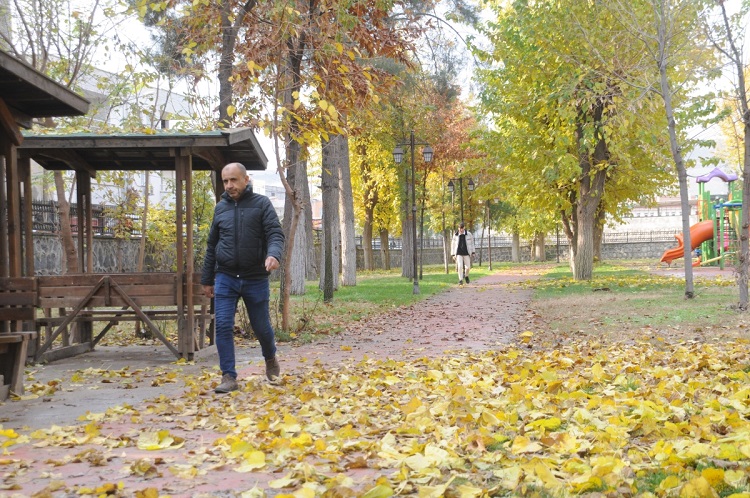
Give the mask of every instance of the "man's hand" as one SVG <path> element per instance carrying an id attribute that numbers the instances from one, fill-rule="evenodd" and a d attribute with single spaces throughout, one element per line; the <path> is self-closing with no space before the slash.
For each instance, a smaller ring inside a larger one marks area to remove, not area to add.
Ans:
<path id="1" fill-rule="evenodd" d="M 454 261 L 456 260 L 456 255 L 452 255 L 453 262 Z"/>
<path id="2" fill-rule="evenodd" d="M 270 272 L 271 271 L 279 268 L 280 264 L 278 260 L 274 257 L 272 256 L 268 256 L 265 261 L 265 265 L 266 271 Z"/>
<path id="3" fill-rule="evenodd" d="M 214 296 L 214 286 L 210 285 L 203 285 L 203 291 L 205 296 L 209 298 L 213 298 Z"/>

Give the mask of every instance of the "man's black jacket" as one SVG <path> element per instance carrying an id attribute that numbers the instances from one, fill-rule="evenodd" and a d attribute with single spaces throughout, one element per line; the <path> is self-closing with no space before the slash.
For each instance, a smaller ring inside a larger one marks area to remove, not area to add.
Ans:
<path id="1" fill-rule="evenodd" d="M 213 222 L 209 233 L 201 280 L 201 285 L 213 285 L 216 271 L 236 277 L 249 280 L 267 278 L 269 274 L 265 268 L 265 260 L 267 256 L 272 256 L 281 262 L 284 248 L 284 235 L 277 215 L 270 200 L 265 196 L 254 193 L 250 184 L 237 202 L 224 192 L 215 208 Z"/>

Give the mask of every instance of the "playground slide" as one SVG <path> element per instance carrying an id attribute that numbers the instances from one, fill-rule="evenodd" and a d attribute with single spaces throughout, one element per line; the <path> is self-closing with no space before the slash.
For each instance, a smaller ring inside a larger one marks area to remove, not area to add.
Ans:
<path id="1" fill-rule="evenodd" d="M 708 220 L 693 224 L 690 228 L 691 251 L 704 242 L 712 238 L 714 231 L 714 224 L 712 220 Z M 664 253 L 660 261 L 669 264 L 675 259 L 684 257 L 684 247 L 683 236 L 681 233 L 675 235 L 678 245 L 677 247 L 668 249 Z"/>

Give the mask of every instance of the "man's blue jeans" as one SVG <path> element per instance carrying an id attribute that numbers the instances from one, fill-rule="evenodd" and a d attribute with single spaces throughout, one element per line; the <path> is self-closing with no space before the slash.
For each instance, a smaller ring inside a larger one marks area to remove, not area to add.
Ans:
<path id="1" fill-rule="evenodd" d="M 222 374 L 229 374 L 236 378 L 234 332 L 235 316 L 239 299 L 242 298 L 248 313 L 252 329 L 261 346 L 262 354 L 265 359 L 272 359 L 276 353 L 275 334 L 271 324 L 269 310 L 270 288 L 269 279 L 251 280 L 245 280 L 221 273 L 217 273 L 215 278 L 214 293 L 215 319 L 215 340 L 219 357 L 219 364 Z"/>

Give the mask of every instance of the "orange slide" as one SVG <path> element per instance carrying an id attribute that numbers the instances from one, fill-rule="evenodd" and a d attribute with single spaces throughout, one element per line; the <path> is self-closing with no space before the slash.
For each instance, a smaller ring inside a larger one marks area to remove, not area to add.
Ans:
<path id="1" fill-rule="evenodd" d="M 714 223 L 711 219 L 694 224 L 690 229 L 691 251 L 706 241 L 712 238 L 714 233 Z M 682 233 L 674 235 L 679 245 L 677 247 L 668 249 L 664 253 L 660 261 L 669 264 L 675 259 L 684 257 L 684 245 Z"/>

